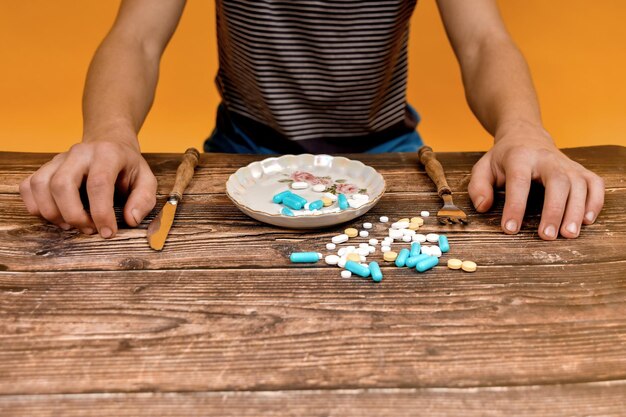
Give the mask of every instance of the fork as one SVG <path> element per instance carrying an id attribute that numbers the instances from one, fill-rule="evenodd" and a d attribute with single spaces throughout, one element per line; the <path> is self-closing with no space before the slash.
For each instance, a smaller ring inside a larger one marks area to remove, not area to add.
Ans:
<path id="1" fill-rule="evenodd" d="M 425 145 L 419 149 L 418 156 L 420 161 L 425 167 L 427 173 L 437 188 L 438 195 L 443 199 L 444 205 L 437 213 L 437 220 L 442 224 L 469 224 L 467 214 L 453 204 L 452 191 L 448 185 L 442 165 L 437 159 L 431 147 Z"/>

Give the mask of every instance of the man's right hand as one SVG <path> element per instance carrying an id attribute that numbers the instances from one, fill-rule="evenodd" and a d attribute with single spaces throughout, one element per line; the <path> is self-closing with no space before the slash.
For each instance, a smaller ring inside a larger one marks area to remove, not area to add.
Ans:
<path id="1" fill-rule="evenodd" d="M 38 215 L 66 230 L 74 227 L 86 234 L 92 234 L 97 230 L 103 238 L 113 237 L 117 231 L 117 223 L 113 207 L 115 188 L 127 194 L 128 198 L 123 210 L 125 222 L 132 227 L 139 225 L 144 217 L 152 210 L 156 202 L 157 181 L 139 150 L 138 146 L 129 142 L 106 140 L 96 140 L 73 145 L 69 151 L 57 155 L 20 184 L 20 193 L 29 212 L 34 215 Z M 90 209 L 86 211 L 81 200 L 79 190 L 85 180 Z"/>

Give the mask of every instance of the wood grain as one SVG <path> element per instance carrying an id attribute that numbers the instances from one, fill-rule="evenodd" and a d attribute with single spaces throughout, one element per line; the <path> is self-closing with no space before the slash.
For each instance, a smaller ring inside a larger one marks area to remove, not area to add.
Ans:
<path id="1" fill-rule="evenodd" d="M 564 152 L 606 179 L 606 206 L 595 224 L 585 227 L 579 239 L 544 242 L 535 235 L 542 203 L 542 187 L 533 188 L 523 229 L 517 236 L 505 236 L 499 229 L 504 194 L 498 193 L 494 209 L 482 216 L 473 212 L 467 193 L 468 174 L 481 153 L 438 154 L 455 195 L 455 202 L 472 217 L 470 226 L 441 226 L 429 218 L 422 232 L 446 232 L 451 244 L 450 256 L 475 260 L 480 266 L 474 275 L 439 267 L 424 274 L 383 264 L 384 282 L 339 278 L 339 269 L 321 264 L 302 266 L 290 264 L 286 258 L 292 250 L 323 250 L 323 245 L 346 225 L 310 232 L 287 230 L 260 224 L 240 213 L 223 193 L 225 179 L 240 166 L 263 157 L 204 154 L 180 207 L 167 245 L 161 254 L 148 249 L 144 230 L 170 191 L 181 155 L 145 155 L 159 180 L 159 205 L 137 230 L 121 224 L 118 236 L 110 241 L 63 231 L 27 214 L 18 194 L 18 184 L 52 155 L 0 153 L 0 416 L 196 415 L 245 416 L 446 415 L 598 415 L 625 415 L 626 383 L 626 147 L 572 148 Z M 385 234 L 385 227 L 376 221 L 380 214 L 398 218 L 441 207 L 437 192 L 413 154 L 357 155 L 383 173 L 390 188 L 378 205 L 358 222 L 374 221 L 373 236 Z"/>

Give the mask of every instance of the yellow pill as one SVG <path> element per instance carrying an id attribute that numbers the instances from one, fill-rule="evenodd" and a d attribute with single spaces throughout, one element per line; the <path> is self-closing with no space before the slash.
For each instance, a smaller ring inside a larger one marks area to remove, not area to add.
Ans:
<path id="1" fill-rule="evenodd" d="M 410 219 L 411 224 L 412 223 L 415 223 L 419 225 L 417 226 L 421 226 L 425 223 L 424 222 L 423 218 L 419 217 L 414 217 Z"/>
<path id="2" fill-rule="evenodd" d="M 331 206 L 333 203 L 334 202 L 330 199 L 326 197 L 324 197 L 320 199 L 323 203 L 323 206 L 326 207 Z"/>
<path id="3" fill-rule="evenodd" d="M 388 262 L 391 262 L 395 261 L 398 255 L 396 252 L 392 251 L 387 251 L 389 252 L 385 252 L 383 256 L 384 260 Z"/>
<path id="4" fill-rule="evenodd" d="M 410 222 L 408 228 L 411 230 L 415 230 L 419 229 L 420 225 L 418 223 L 412 222 Z"/>
<path id="5" fill-rule="evenodd" d="M 466 272 L 472 272 L 476 271 L 477 267 L 477 265 L 475 262 L 469 261 L 463 261 L 461 267 L 462 270 Z"/>
<path id="6" fill-rule="evenodd" d="M 398 223 L 403 222 L 410 223 L 410 222 L 408 218 L 405 218 L 401 219 L 397 221 Z"/>
<path id="7" fill-rule="evenodd" d="M 357 236 L 358 234 L 358 230 L 354 228 L 347 228 L 349 229 L 345 229 L 344 233 L 349 237 L 352 238 Z"/>
<path id="8" fill-rule="evenodd" d="M 447 263 L 448 268 L 456 270 L 461 269 L 463 262 L 459 259 L 449 259 Z"/>
<path id="9" fill-rule="evenodd" d="M 360 257 L 358 253 L 351 253 L 347 255 L 346 260 L 349 261 L 360 262 Z"/>

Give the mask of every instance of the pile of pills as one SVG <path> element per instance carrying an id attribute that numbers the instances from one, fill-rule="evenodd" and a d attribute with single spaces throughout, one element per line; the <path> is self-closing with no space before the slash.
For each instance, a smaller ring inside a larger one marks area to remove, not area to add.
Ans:
<path id="1" fill-rule="evenodd" d="M 376 253 L 379 244 L 383 261 L 394 264 L 397 268 L 413 268 L 418 272 L 423 273 L 439 265 L 439 258 L 450 250 L 448 239 L 445 235 L 435 233 L 421 234 L 416 231 L 425 224 L 423 218 L 429 216 L 428 211 L 422 211 L 420 217 L 404 218 L 392 223 L 387 230 L 387 235 L 381 240 L 374 238 L 369 238 L 374 225 L 370 223 L 363 223 L 362 230 L 352 227 L 345 229 L 343 233 L 332 237 L 331 242 L 326 244 L 326 250 L 338 252 L 324 256 L 320 253 L 314 252 L 291 253 L 291 262 L 308 262 L 315 263 L 322 259 L 329 265 L 337 266 L 342 269 L 341 278 L 350 278 L 353 274 L 365 278 L 371 277 L 376 283 L 382 281 L 383 275 L 379 264 L 375 261 L 368 261 L 367 257 Z M 456 259 L 448 259 L 447 266 L 451 269 L 461 269 L 467 272 L 474 272 L 478 268 L 475 262 Z M 358 245 L 338 246 L 358 237 L 370 239 Z M 406 244 L 410 247 L 392 251 L 392 245 Z M 388 223 L 390 219 L 386 216 L 381 216 L 379 220 L 381 224 Z"/>
<path id="2" fill-rule="evenodd" d="M 316 184 L 311 187 L 312 190 L 321 194 L 319 199 L 309 202 L 306 199 L 290 190 L 283 191 L 273 196 L 272 202 L 278 205 L 278 213 L 287 216 L 320 215 L 322 214 L 335 213 L 352 208 L 359 208 L 368 202 L 370 198 L 367 194 L 362 194 L 358 193 L 352 194 L 348 197 L 344 194 L 340 194 L 336 195 L 330 192 L 326 192 L 326 186 L 322 184 Z M 296 190 L 300 190 L 307 189 L 310 185 L 306 182 L 291 182 L 291 189 Z"/>

